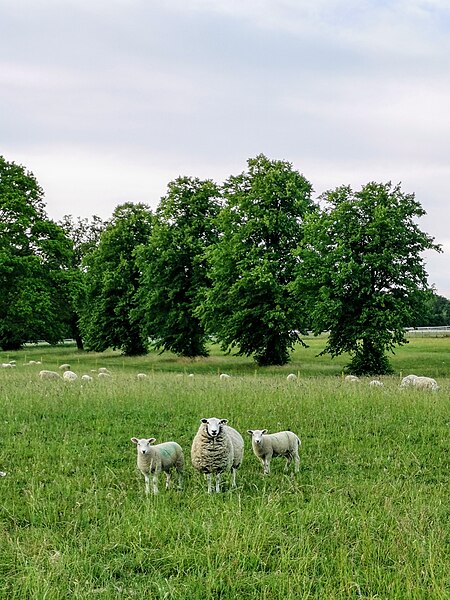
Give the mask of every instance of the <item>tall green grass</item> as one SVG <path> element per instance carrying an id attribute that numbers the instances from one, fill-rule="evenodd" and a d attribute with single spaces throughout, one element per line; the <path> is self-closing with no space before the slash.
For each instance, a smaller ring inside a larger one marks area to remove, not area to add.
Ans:
<path id="1" fill-rule="evenodd" d="M 0 597 L 5 599 L 130 598 L 174 599 L 299 598 L 450 598 L 450 514 L 449 491 L 450 455 L 450 380 L 446 340 L 418 340 L 396 355 L 398 376 L 384 379 L 384 388 L 370 388 L 365 380 L 350 386 L 340 378 L 341 367 L 329 361 L 317 375 L 313 349 L 297 353 L 303 360 L 281 369 L 259 371 L 248 361 L 215 354 L 204 361 L 188 362 L 164 355 L 130 360 L 110 352 L 103 356 L 76 354 L 72 348 L 34 349 L 16 354 L 17 368 L 0 370 L 0 469 L 8 473 L 0 482 Z M 247 438 L 244 462 L 238 474 L 238 488 L 232 491 L 226 479 L 221 495 L 206 495 L 206 482 L 190 466 L 190 445 L 201 417 L 223 416 Z M 158 496 L 145 498 L 143 477 L 136 471 L 136 449 L 129 438 L 154 435 L 159 441 L 176 440 L 183 446 L 187 460 L 184 490 L 162 490 Z M 271 476 L 265 476 L 251 449 L 247 428 L 264 428 L 274 431 L 290 427 L 302 438 L 300 475 L 284 473 L 284 459 L 273 460 Z M 112 379 L 88 383 L 38 380 L 37 372 L 68 361 L 79 374 L 106 363 L 112 370 Z M 399 371 L 440 376 L 441 389 L 435 393 L 398 389 Z M 41 353 L 44 365 L 24 365 L 36 352 Z M 284 375 L 291 370 L 300 374 L 298 382 L 287 382 Z M 217 371 L 233 372 L 231 380 L 219 381 Z M 139 382 L 134 374 L 145 370 L 148 378 Z"/>

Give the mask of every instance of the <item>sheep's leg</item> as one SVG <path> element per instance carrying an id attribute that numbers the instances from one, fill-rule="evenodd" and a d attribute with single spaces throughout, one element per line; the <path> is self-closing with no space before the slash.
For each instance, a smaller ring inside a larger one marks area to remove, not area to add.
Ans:
<path id="1" fill-rule="evenodd" d="M 181 490 L 182 490 L 183 486 L 183 475 L 182 471 L 178 471 L 178 489 Z"/>
<path id="2" fill-rule="evenodd" d="M 236 468 L 232 467 L 231 472 L 232 483 L 232 487 L 234 488 L 238 487 L 236 485 Z"/>
<path id="3" fill-rule="evenodd" d="M 167 491 L 170 487 L 171 481 L 171 473 L 169 472 L 167 472 L 165 473 L 166 477 L 166 489 Z"/>
<path id="4" fill-rule="evenodd" d="M 298 473 L 299 471 L 299 457 L 298 452 L 297 452 L 294 457 L 294 461 L 295 467 L 294 466 L 295 473 Z"/>
<path id="5" fill-rule="evenodd" d="M 286 457 L 287 460 L 286 461 L 284 470 L 287 471 L 292 461 L 292 456 L 291 454 L 287 454 Z"/>
<path id="6" fill-rule="evenodd" d="M 155 495 L 158 494 L 158 473 L 156 470 L 153 475 L 152 481 L 153 483 L 153 492 Z"/>
<path id="7" fill-rule="evenodd" d="M 264 474 L 270 474 L 270 460 L 268 456 L 266 456 L 263 461 L 264 470 Z"/>
<path id="8" fill-rule="evenodd" d="M 209 494 L 212 493 L 212 484 L 211 477 L 212 479 L 211 473 L 207 473 L 206 477 L 207 477 L 208 492 Z"/>
<path id="9" fill-rule="evenodd" d="M 220 493 L 220 487 L 221 475 L 222 474 L 218 473 L 216 475 L 216 484 L 215 489 L 216 493 Z"/>
<path id="10" fill-rule="evenodd" d="M 145 482 L 145 493 L 146 495 L 149 494 L 150 490 L 149 480 L 149 476 L 148 474 L 144 474 Z"/>

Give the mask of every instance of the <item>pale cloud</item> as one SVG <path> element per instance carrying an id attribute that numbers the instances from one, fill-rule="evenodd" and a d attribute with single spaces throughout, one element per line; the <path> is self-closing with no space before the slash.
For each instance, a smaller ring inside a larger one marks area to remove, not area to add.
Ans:
<path id="1" fill-rule="evenodd" d="M 427 212 L 422 227 L 444 245 L 444 254 L 426 256 L 431 279 L 440 292 L 450 298 L 448 228 L 450 209 L 446 192 L 450 174 L 450 122 L 447 117 L 450 100 L 450 5 L 443 0 L 316 0 L 109 0 L 1 0 L 0 5 L 0 125 L 3 155 L 33 171 L 45 191 L 49 215 L 58 219 L 64 214 L 110 216 L 116 205 L 125 201 L 144 202 L 155 208 L 169 181 L 182 174 L 220 181 L 245 169 L 247 158 L 263 152 L 270 157 L 288 160 L 310 180 L 317 194 L 345 183 L 357 188 L 369 181 L 402 182 L 402 190 L 415 193 Z"/>

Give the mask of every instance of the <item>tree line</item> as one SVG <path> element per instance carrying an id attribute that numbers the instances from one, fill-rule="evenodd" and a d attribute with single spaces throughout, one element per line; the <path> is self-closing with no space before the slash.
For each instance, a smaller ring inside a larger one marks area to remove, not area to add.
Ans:
<path id="1" fill-rule="evenodd" d="M 0 156 L 0 347 L 4 350 L 18 349 L 27 341 L 45 340 L 52 344 L 70 336 L 76 339 L 79 349 L 103 351 L 111 347 L 133 356 L 155 349 L 188 357 L 207 356 L 210 340 L 220 343 L 222 350 L 253 357 L 258 365 L 286 365 L 295 344 L 303 344 L 306 333 L 329 332 L 324 351 L 334 357 L 348 351 L 351 357 L 348 370 L 356 374 L 383 374 L 392 371 L 387 354 L 406 341 L 404 327 L 450 323 L 450 301 L 435 294 L 428 284 L 422 252 L 441 249 L 434 239 L 418 227 L 417 220 L 426 213 L 413 194 L 404 193 L 399 184 L 370 182 L 357 191 L 346 185 L 326 192 L 314 201 L 312 184 L 286 160 L 271 160 L 262 154 L 248 160 L 244 172 L 231 176 L 222 184 L 193 177 L 180 177 L 170 182 L 155 211 L 144 203 L 118 205 L 109 220 L 77 218 L 67 214 L 58 224 L 46 216 L 43 191 L 30 171 Z"/>

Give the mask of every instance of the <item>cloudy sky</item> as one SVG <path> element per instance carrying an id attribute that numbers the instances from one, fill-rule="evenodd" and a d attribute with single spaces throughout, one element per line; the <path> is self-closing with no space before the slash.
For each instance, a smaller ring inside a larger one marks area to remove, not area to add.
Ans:
<path id="1" fill-rule="evenodd" d="M 108 217 L 120 202 L 144 202 L 155 208 L 170 181 L 182 174 L 221 181 L 246 169 L 246 160 L 262 152 L 272 159 L 286 159 L 312 183 L 316 194 L 346 183 L 357 189 L 369 181 L 400 183 L 404 192 L 414 193 L 428 214 L 420 220 L 420 227 L 442 244 L 444 252 L 425 255 L 430 280 L 439 293 L 450 299 L 450 117 L 450 2 L 439 0 L 0 0 L 0 152 L 6 159 L 23 165 L 33 172 L 44 190 L 48 216 L 57 220 L 65 214 Z"/>

